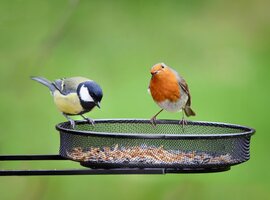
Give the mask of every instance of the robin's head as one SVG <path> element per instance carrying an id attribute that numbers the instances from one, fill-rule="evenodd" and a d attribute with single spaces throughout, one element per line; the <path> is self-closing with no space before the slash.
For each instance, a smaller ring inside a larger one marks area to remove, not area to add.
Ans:
<path id="1" fill-rule="evenodd" d="M 169 70 L 167 66 L 163 63 L 159 63 L 157 64 L 156 64 L 151 68 L 150 73 L 153 75 L 151 76 L 155 76 L 159 74 L 159 75 L 165 73 Z"/>

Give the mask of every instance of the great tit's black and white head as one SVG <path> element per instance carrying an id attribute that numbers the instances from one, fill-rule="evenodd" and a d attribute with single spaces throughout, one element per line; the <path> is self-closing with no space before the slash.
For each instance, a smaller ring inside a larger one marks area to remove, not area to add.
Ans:
<path id="1" fill-rule="evenodd" d="M 100 108 L 100 103 L 102 99 L 103 95 L 102 89 L 101 88 L 96 82 L 92 81 L 86 81 L 79 84 L 77 89 L 77 93 L 79 97 L 82 107 L 84 108 L 86 112 L 91 110 L 92 109 L 96 106 L 99 108 Z"/>

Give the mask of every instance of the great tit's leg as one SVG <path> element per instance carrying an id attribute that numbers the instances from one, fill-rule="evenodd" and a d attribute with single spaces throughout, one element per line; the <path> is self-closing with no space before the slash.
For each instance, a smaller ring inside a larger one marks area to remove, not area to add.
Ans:
<path id="1" fill-rule="evenodd" d="M 75 121 L 69 117 L 69 116 L 64 113 L 62 113 L 68 121 L 69 121 L 72 128 L 75 129 Z"/>
<path id="2" fill-rule="evenodd" d="M 164 110 L 162 109 L 150 119 L 150 121 L 153 127 L 157 126 L 156 125 L 156 117 Z"/>
<path id="3" fill-rule="evenodd" d="M 86 117 L 83 115 L 80 116 L 85 119 L 87 122 L 88 120 L 88 123 L 94 126 L 95 121 L 93 119 Z"/>

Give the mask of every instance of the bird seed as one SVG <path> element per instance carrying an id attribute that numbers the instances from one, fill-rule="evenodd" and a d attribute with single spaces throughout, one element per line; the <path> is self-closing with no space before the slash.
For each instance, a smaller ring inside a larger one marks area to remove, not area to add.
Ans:
<path id="1" fill-rule="evenodd" d="M 123 147 L 119 148 L 117 144 L 113 148 L 109 147 L 102 147 L 104 148 L 96 147 L 92 147 L 84 149 L 80 147 L 74 148 L 66 154 L 73 160 L 83 162 L 103 163 L 122 164 L 170 164 L 193 165 L 218 164 L 229 164 L 237 162 L 237 160 L 233 159 L 231 155 L 229 154 L 216 155 L 216 153 L 197 152 L 195 151 L 188 152 L 184 152 L 180 150 L 167 150 L 162 146 L 158 147 L 149 147 L 145 146 L 141 147 L 139 146 L 127 147 Z"/>

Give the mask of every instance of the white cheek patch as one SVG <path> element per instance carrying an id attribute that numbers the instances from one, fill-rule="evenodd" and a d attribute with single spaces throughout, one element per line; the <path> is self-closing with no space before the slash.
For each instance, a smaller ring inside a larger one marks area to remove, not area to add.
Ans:
<path id="1" fill-rule="evenodd" d="M 90 94 L 89 93 L 88 89 L 86 89 L 88 88 L 84 86 L 86 85 L 82 85 L 82 86 L 79 93 L 82 100 L 88 102 L 94 102 L 94 101 Z"/>

